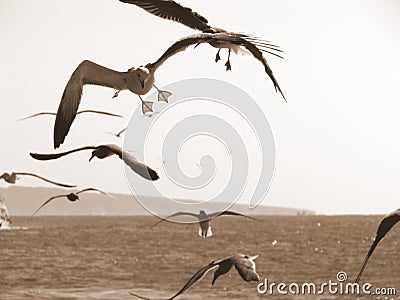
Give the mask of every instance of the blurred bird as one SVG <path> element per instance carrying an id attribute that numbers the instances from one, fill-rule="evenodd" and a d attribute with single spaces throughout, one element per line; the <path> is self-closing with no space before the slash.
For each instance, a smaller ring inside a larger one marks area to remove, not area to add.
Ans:
<path id="1" fill-rule="evenodd" d="M 127 127 L 124 128 L 116 133 L 112 132 L 108 132 L 106 133 L 111 134 L 118 138 L 120 138 L 123 133 L 127 130 Z"/>
<path id="2" fill-rule="evenodd" d="M 7 173 L 3 173 L 0 177 L 0 180 L 3 179 L 8 183 L 11 184 L 15 184 L 20 178 L 17 176 L 30 176 L 35 177 L 52 184 L 63 187 L 70 188 L 76 187 L 76 185 L 70 185 L 64 184 L 50 180 L 41 176 L 32 173 L 20 172 L 12 172 L 11 174 Z"/>
<path id="3" fill-rule="evenodd" d="M 361 269 L 357 277 L 355 282 L 358 283 L 360 280 L 364 270 L 368 261 L 375 249 L 378 244 L 385 236 L 391 229 L 394 225 L 400 221 L 400 209 L 397 210 L 385 216 L 381 221 L 378 227 L 375 239 L 370 248 L 365 258 Z"/>
<path id="4" fill-rule="evenodd" d="M 262 51 L 276 56 L 282 58 L 281 56 L 271 51 L 283 52 L 279 48 L 279 46 L 274 45 L 267 41 L 262 40 L 253 36 L 245 34 L 230 32 L 220 28 L 210 26 L 207 19 L 198 13 L 187 7 L 182 6 L 176 2 L 171 0 L 119 0 L 122 2 L 135 5 L 159 17 L 170 20 L 176 21 L 193 29 L 201 31 L 204 33 L 213 35 L 214 34 L 225 33 L 232 37 L 244 39 L 250 45 L 258 50 L 256 55 L 254 50 L 243 44 L 239 46 L 234 40 L 228 40 L 220 41 L 212 40 L 208 42 L 211 46 L 219 49 L 216 55 L 215 62 L 220 61 L 220 51 L 223 47 L 228 49 L 228 59 L 225 65 L 227 71 L 231 70 L 230 56 L 232 51 L 236 54 L 241 53 L 247 54 L 246 50 L 255 56 L 258 60 L 265 62 L 265 70 L 273 82 L 277 92 L 279 91 L 285 100 L 286 102 L 286 99 L 265 59 L 262 54 Z M 244 45 L 245 49 L 240 48 Z"/>
<path id="5" fill-rule="evenodd" d="M 38 160 L 50 160 L 57 159 L 66 155 L 76 152 L 84 150 L 93 150 L 89 162 L 95 157 L 102 159 L 106 158 L 113 155 L 116 155 L 137 174 L 146 179 L 153 181 L 159 179 L 157 172 L 152 169 L 144 164 L 138 161 L 135 156 L 126 151 L 123 151 L 121 147 L 116 145 L 110 144 L 109 145 L 87 146 L 75 149 L 66 152 L 51 154 L 46 154 L 30 153 L 31 157 Z"/>
<path id="6" fill-rule="evenodd" d="M 85 192 L 95 191 L 108 196 L 114 198 L 113 196 L 107 193 L 97 189 L 93 188 L 86 188 L 75 193 L 71 193 L 67 194 L 57 195 L 50 198 L 41 205 L 33 214 L 34 215 L 42 208 L 50 202 L 55 199 L 58 198 L 66 197 L 69 201 L 74 202 L 80 199 L 78 195 Z"/>
<path id="7" fill-rule="evenodd" d="M 203 238 L 210 237 L 212 236 L 212 232 L 210 224 L 210 220 L 220 216 L 239 216 L 248 218 L 253 220 L 260 221 L 256 219 L 242 214 L 230 211 L 226 211 L 211 213 L 213 214 L 208 214 L 203 210 L 201 210 L 199 214 L 196 214 L 188 212 L 178 212 L 171 215 L 161 220 L 152 226 L 151 228 L 153 228 L 160 223 L 173 217 L 186 215 L 194 217 L 198 219 L 199 226 L 199 230 L 198 232 L 199 236 Z"/>
<path id="8" fill-rule="evenodd" d="M 213 286 L 218 277 L 227 273 L 234 266 L 243 280 L 247 282 L 254 281 L 259 281 L 259 276 L 256 272 L 256 266 L 254 260 L 259 256 L 249 256 L 241 254 L 238 254 L 231 257 L 226 258 L 218 261 L 213 261 L 206 266 L 198 270 L 181 289 L 175 295 L 165 300 L 170 300 L 174 299 L 189 289 L 195 284 L 203 278 L 209 271 L 218 267 L 215 273 L 212 282 Z M 151 298 L 147 298 L 133 293 L 129 293 L 138 298 L 148 300 L 152 300 Z"/>
<path id="9" fill-rule="evenodd" d="M 77 114 L 88 113 L 101 114 L 109 116 L 123 118 L 123 116 L 121 115 L 116 114 L 103 111 L 91 110 L 83 110 L 76 113 Z M 42 113 L 38 113 L 19 119 L 18 121 L 26 120 L 28 119 L 42 115 L 52 115 L 56 116 L 57 114 L 53 112 L 40 112 Z"/>

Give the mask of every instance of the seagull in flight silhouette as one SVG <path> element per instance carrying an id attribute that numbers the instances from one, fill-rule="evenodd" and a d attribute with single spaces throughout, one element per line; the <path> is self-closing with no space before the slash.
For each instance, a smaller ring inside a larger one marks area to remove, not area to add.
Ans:
<path id="1" fill-rule="evenodd" d="M 142 177 L 149 180 L 153 181 L 159 179 L 158 173 L 146 165 L 138 161 L 135 156 L 126 151 L 123 151 L 121 147 L 116 145 L 110 144 L 109 145 L 89 146 L 82 147 L 68 151 L 60 153 L 50 154 L 46 154 L 30 153 L 31 157 L 38 160 L 50 160 L 57 159 L 75 152 L 86 150 L 93 150 L 89 162 L 95 157 L 102 159 L 115 155 L 122 159 L 126 165 L 127 165 L 136 173 Z"/>
<path id="2" fill-rule="evenodd" d="M 240 254 L 217 261 L 213 261 L 206 266 L 198 270 L 181 289 L 172 297 L 164 300 L 170 300 L 174 299 L 189 289 L 195 284 L 199 281 L 210 271 L 218 267 L 214 274 L 212 284 L 213 286 L 218 277 L 225 274 L 229 272 L 232 267 L 234 266 L 243 280 L 247 282 L 254 281 L 259 281 L 259 276 L 256 272 L 256 266 L 254 261 L 259 255 L 251 256 Z M 144 297 L 130 292 L 131 295 L 141 299 L 148 300 L 153 300 L 153 299 Z"/>
<path id="3" fill-rule="evenodd" d="M 103 111 L 93 110 L 83 110 L 76 113 L 77 114 L 88 113 L 101 114 L 109 116 L 123 118 L 123 116 L 121 115 L 116 114 Z M 32 118 L 43 115 L 52 115 L 56 116 L 57 114 L 53 112 L 41 112 L 19 119 L 18 121 L 26 120 Z"/>
<path id="4" fill-rule="evenodd" d="M 178 216 L 185 216 L 183 215 L 191 216 L 198 219 L 199 227 L 199 233 L 198 231 L 199 236 L 203 238 L 210 237 L 212 236 L 212 231 L 211 229 L 210 220 L 220 216 L 239 216 L 248 218 L 253 220 L 260 221 L 256 219 L 242 214 L 231 211 L 224 211 L 216 212 L 211 214 L 207 214 L 204 210 L 201 210 L 198 214 L 187 212 L 178 212 L 171 215 L 165 218 L 164 218 L 152 226 L 151 228 L 153 228 L 162 222 L 171 218 Z"/>
<path id="5" fill-rule="evenodd" d="M 59 198 L 66 197 L 69 201 L 74 202 L 78 200 L 79 200 L 79 194 L 86 192 L 94 191 L 108 196 L 114 198 L 113 196 L 109 194 L 98 189 L 92 188 L 87 188 L 74 193 L 73 193 L 58 195 L 54 196 L 50 198 L 41 205 L 33 214 L 34 215 L 42 208 L 53 200 Z"/>
<path id="6" fill-rule="evenodd" d="M 3 179 L 8 183 L 10 184 L 14 184 L 20 179 L 19 176 L 28 176 L 35 177 L 52 184 L 63 187 L 70 188 L 76 187 L 76 185 L 69 185 L 53 181 L 43 177 L 36 174 L 24 172 L 15 172 L 9 173 L 5 172 L 0 176 L 0 180 Z"/>
<path id="7" fill-rule="evenodd" d="M 123 133 L 127 130 L 127 127 L 124 128 L 116 133 L 112 132 L 108 132 L 106 133 L 111 134 L 118 138 L 120 138 Z"/>
<path id="8" fill-rule="evenodd" d="M 171 0 L 120 0 L 121 2 L 135 5 L 161 18 L 175 21 L 206 34 L 216 34 L 225 33 L 232 37 L 241 38 L 245 40 L 259 51 L 265 52 L 276 56 L 282 58 L 281 56 L 271 51 L 282 52 L 277 46 L 250 35 L 239 33 L 229 32 L 220 28 L 210 26 L 207 19 L 198 13 L 187 7 L 182 6 L 176 2 Z M 238 45 L 234 40 L 228 40 L 220 41 L 212 40 L 208 43 L 212 46 L 219 49 L 216 55 L 215 62 L 220 61 L 220 51 L 223 47 L 228 49 L 228 59 L 225 65 L 228 72 L 231 68 L 230 57 L 232 51 L 236 54 L 240 52 L 246 54 L 248 51 L 259 60 L 264 60 L 266 65 L 267 65 L 266 61 L 262 54 L 254 55 L 254 50 L 251 50 L 244 45 Z M 275 90 L 280 92 L 284 99 L 286 99 L 277 82 L 269 66 L 267 73 L 273 82 L 275 87 Z M 244 49 L 239 46 L 244 46 Z"/>
<path id="9" fill-rule="evenodd" d="M 360 280 L 364 270 L 368 261 L 375 249 L 378 244 L 392 228 L 395 225 L 400 221 L 400 209 L 397 210 L 385 216 L 381 221 L 378 227 L 375 239 L 370 248 L 365 258 L 361 269 L 357 277 L 355 282 L 358 283 Z"/>

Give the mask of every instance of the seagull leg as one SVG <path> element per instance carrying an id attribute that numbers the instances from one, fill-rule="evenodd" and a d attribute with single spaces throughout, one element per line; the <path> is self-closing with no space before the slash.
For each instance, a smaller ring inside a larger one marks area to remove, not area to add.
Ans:
<path id="1" fill-rule="evenodd" d="M 112 95 L 112 99 L 117 98 L 115 97 L 119 97 L 118 96 L 121 91 L 122 90 L 115 90 L 115 92 L 113 96 Z"/>
<path id="2" fill-rule="evenodd" d="M 155 89 L 156 88 L 158 92 L 158 101 L 163 101 L 168 103 L 168 99 L 172 94 L 171 92 L 160 90 L 158 87 L 154 85 Z"/>
<path id="3" fill-rule="evenodd" d="M 153 112 L 152 108 L 153 104 L 153 102 L 145 101 L 144 101 L 140 95 L 138 95 L 140 99 L 142 102 L 142 110 L 143 114 L 146 114 L 148 112 Z"/>
<path id="4" fill-rule="evenodd" d="M 230 57 L 231 53 L 231 49 L 229 49 L 228 55 L 228 59 L 225 65 L 226 67 L 226 71 L 230 71 L 231 70 Z"/>
<path id="5" fill-rule="evenodd" d="M 219 49 L 216 55 L 215 62 L 217 63 L 220 59 L 221 61 L 220 53 L 221 49 Z"/>

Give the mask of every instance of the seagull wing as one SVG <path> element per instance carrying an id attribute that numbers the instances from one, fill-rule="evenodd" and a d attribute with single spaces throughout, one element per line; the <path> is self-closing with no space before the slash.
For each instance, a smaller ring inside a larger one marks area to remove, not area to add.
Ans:
<path id="1" fill-rule="evenodd" d="M 251 281 L 259 281 L 259 276 L 256 272 L 256 266 L 253 260 L 258 256 L 248 258 L 240 255 L 236 255 L 234 258 L 234 264 L 236 269 L 242 278 L 244 280 L 248 282 Z"/>
<path id="2" fill-rule="evenodd" d="M 73 73 L 66 86 L 60 103 L 58 109 L 54 129 L 54 148 L 58 148 L 63 143 L 76 116 L 81 99 L 83 87 L 86 84 L 98 85 L 113 88 L 119 90 L 126 89 L 127 73 L 115 71 L 87 60 L 85 60 L 79 65 Z"/>
<path id="3" fill-rule="evenodd" d="M 21 172 L 17 172 L 19 173 L 15 173 L 16 175 L 25 176 L 30 176 L 38 178 L 49 183 L 63 187 L 70 188 L 76 187 L 76 185 L 69 185 L 53 181 L 38 175 L 31 173 Z"/>
<path id="4" fill-rule="evenodd" d="M 174 1 L 170 0 L 119 0 L 122 2 L 131 4 L 136 5 L 152 14 L 162 18 L 175 21 L 187 26 L 193 29 L 204 31 L 210 29 L 207 19 L 196 12 L 192 11 L 192 9 L 182 6 Z"/>
<path id="5" fill-rule="evenodd" d="M 157 69 L 159 67 L 168 59 L 174 55 L 182 51 L 186 50 L 189 46 L 208 42 L 213 41 L 213 35 L 211 34 L 204 33 L 202 34 L 198 34 L 189 36 L 181 39 L 176 42 L 166 50 L 160 58 L 155 62 L 147 65 L 146 67 L 151 68 Z"/>
<path id="6" fill-rule="evenodd" d="M 400 210 L 398 210 L 383 218 L 378 227 L 376 237 L 369 250 L 364 260 L 363 264 L 355 282 L 357 283 L 360 281 L 361 277 L 369 259 L 373 253 L 380 240 L 384 238 L 384 237 L 390 230 L 394 225 L 400 221 Z"/>
<path id="7" fill-rule="evenodd" d="M 265 71 L 268 75 L 272 81 L 277 92 L 278 92 L 278 90 L 286 102 L 287 101 L 270 67 L 267 62 L 267 61 L 263 55 L 262 51 L 252 42 L 245 39 L 243 39 L 242 46 L 243 46 L 258 60 L 262 63 L 265 69 Z"/>
<path id="8" fill-rule="evenodd" d="M 0 180 L 3 179 L 8 175 L 10 175 L 8 173 L 4 173 L 0 176 Z"/>
<path id="9" fill-rule="evenodd" d="M 44 115 L 56 115 L 56 113 L 52 112 L 40 112 L 42 113 L 37 113 L 20 119 L 18 121 L 26 120 L 37 116 Z"/>
<path id="10" fill-rule="evenodd" d="M 47 204 L 53 200 L 57 198 L 65 197 L 68 195 L 56 195 L 58 196 L 54 196 L 50 198 L 41 205 L 33 214 L 34 215 L 43 207 Z"/>
<path id="11" fill-rule="evenodd" d="M 77 113 L 77 114 L 88 113 L 101 114 L 109 116 L 123 118 L 123 116 L 121 115 L 108 112 L 95 110 L 83 110 L 78 112 Z"/>
<path id="12" fill-rule="evenodd" d="M 105 192 L 95 188 L 88 188 L 81 190 L 75 193 L 78 194 L 91 191 L 95 191 L 105 195 L 109 195 L 109 194 Z"/>
<path id="13" fill-rule="evenodd" d="M 127 128 L 125 128 L 121 130 L 115 135 L 118 137 L 127 130 Z"/>
<path id="14" fill-rule="evenodd" d="M 159 179 L 159 176 L 156 171 L 151 168 L 148 166 L 138 161 L 135 156 L 130 153 L 126 151 L 123 151 L 119 146 L 115 145 L 102 145 L 107 147 L 113 152 L 121 158 L 124 162 L 127 165 L 136 173 L 142 177 L 149 180 L 154 181 Z"/>
<path id="15" fill-rule="evenodd" d="M 218 212 L 211 214 L 209 214 L 210 219 L 220 216 L 239 216 L 248 218 L 254 220 L 259 221 L 261 221 L 257 219 L 246 215 L 231 211 L 221 211 L 223 212 Z"/>
<path id="16" fill-rule="evenodd" d="M 84 150 L 93 150 L 97 148 L 96 146 L 87 146 L 83 147 L 75 149 L 60 153 L 48 154 L 30 153 L 30 156 L 35 159 L 38 160 L 50 160 L 57 159 L 66 155 L 68 155 L 72 153 Z"/>
<path id="17" fill-rule="evenodd" d="M 192 216 L 196 218 L 199 218 L 199 215 L 197 214 L 186 212 L 179 212 L 175 213 L 164 218 L 163 218 L 159 221 L 150 227 L 150 228 L 154 228 L 157 225 L 164 221 L 169 220 L 169 219 L 174 217 L 176 216 L 180 216 L 185 215 Z"/>

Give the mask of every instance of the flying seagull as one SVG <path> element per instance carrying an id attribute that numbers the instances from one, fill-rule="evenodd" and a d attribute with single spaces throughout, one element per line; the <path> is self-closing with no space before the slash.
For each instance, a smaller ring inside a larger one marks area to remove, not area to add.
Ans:
<path id="1" fill-rule="evenodd" d="M 116 133 L 112 132 L 108 132 L 106 133 L 111 134 L 118 138 L 120 138 L 123 133 L 127 130 L 127 127 L 124 128 Z"/>
<path id="2" fill-rule="evenodd" d="M 378 227 L 375 239 L 370 248 L 365 258 L 361 269 L 357 277 L 355 282 L 358 283 L 360 280 L 367 263 L 379 242 L 380 242 L 396 223 L 400 221 L 400 209 L 397 210 L 389 214 L 382 219 Z"/>
<path id="3" fill-rule="evenodd" d="M 218 261 L 213 261 L 206 266 L 198 270 L 181 289 L 172 297 L 164 300 L 170 300 L 174 299 L 189 289 L 195 284 L 203 278 L 209 271 L 218 267 L 215 273 L 212 282 L 213 286 L 218 277 L 227 273 L 234 266 L 243 280 L 247 282 L 254 281 L 259 281 L 259 276 L 256 272 L 256 266 L 254 260 L 259 256 L 249 256 L 241 254 L 238 254 L 231 257 L 226 258 Z M 148 300 L 152 300 L 151 298 L 147 298 L 133 293 L 129 293 L 138 298 Z"/>
<path id="4" fill-rule="evenodd" d="M 207 19 L 198 13 L 187 7 L 182 6 L 176 2 L 171 0 L 119 0 L 122 2 L 135 5 L 159 17 L 178 22 L 191 28 L 209 34 L 227 33 L 233 36 L 239 37 L 244 39 L 262 51 L 282 58 L 281 56 L 271 51 L 283 52 L 279 48 L 279 47 L 261 39 L 245 34 L 230 32 L 220 28 L 210 26 Z M 228 59 L 225 65 L 227 70 L 231 70 L 230 57 L 232 51 L 236 54 L 240 52 L 245 53 L 248 48 L 245 50 L 233 42 L 226 40 L 224 43 L 212 41 L 208 42 L 212 46 L 219 49 L 216 55 L 215 62 L 217 62 L 221 59 L 219 54 L 222 48 L 228 48 Z M 275 90 L 280 92 L 284 99 L 286 99 L 270 69 L 268 74 L 275 86 Z M 253 55 L 255 54 L 251 51 L 250 51 Z M 261 54 L 262 59 L 265 60 Z M 257 56 L 256 58 L 260 60 Z"/>
<path id="5" fill-rule="evenodd" d="M 77 114 L 88 113 L 101 114 L 109 116 L 123 118 L 123 116 L 121 115 L 116 114 L 103 111 L 91 110 L 83 110 L 76 113 Z M 32 118 L 43 115 L 52 115 L 56 116 L 57 114 L 53 112 L 41 112 L 19 119 L 18 121 L 26 120 Z"/>
<path id="6" fill-rule="evenodd" d="M 78 195 L 85 192 L 95 191 L 108 196 L 110 197 L 114 197 L 113 196 L 109 194 L 98 189 L 92 188 L 87 188 L 74 193 L 73 193 L 58 195 L 52 197 L 45 201 L 33 214 L 34 215 L 43 207 L 53 200 L 57 198 L 59 198 L 66 197 L 69 201 L 74 202 L 80 199 Z"/>
<path id="7" fill-rule="evenodd" d="M 157 61 L 138 68 L 132 68 L 125 72 L 119 72 L 102 66 L 87 60 L 83 61 L 76 69 L 72 75 L 66 86 L 58 109 L 54 127 L 54 132 L 53 136 L 54 148 L 58 148 L 64 141 L 75 118 L 81 99 L 84 84 L 98 85 L 113 88 L 117 90 L 115 97 L 119 91 L 128 89 L 133 93 L 138 95 L 142 102 L 142 113 L 152 112 L 152 108 L 153 102 L 145 101 L 139 96 L 149 92 L 154 85 L 155 78 L 154 75 L 156 70 L 167 60 L 174 55 L 185 50 L 192 45 L 198 45 L 204 43 L 220 44 L 222 45 L 227 43 L 239 47 L 243 46 L 258 60 L 263 64 L 266 72 L 274 83 L 276 89 L 280 90 L 279 86 L 267 62 L 258 46 L 239 34 L 223 33 L 214 34 L 204 33 L 190 36 L 177 41 L 165 51 Z M 158 101 L 164 101 L 168 102 L 169 92 L 160 90 L 156 87 L 159 92 L 158 97 Z"/>
<path id="8" fill-rule="evenodd" d="M 106 158 L 113 155 L 116 155 L 137 174 L 146 179 L 153 181 L 159 179 L 157 172 L 152 169 L 144 164 L 138 161 L 135 156 L 126 151 L 123 151 L 121 147 L 113 144 L 109 144 L 110 145 L 88 146 L 82 147 L 68 151 L 60 153 L 50 154 L 46 154 L 30 153 L 31 157 L 38 160 L 50 160 L 57 159 L 66 155 L 76 152 L 84 150 L 93 150 L 89 162 L 95 157 L 102 159 Z"/>
<path id="9" fill-rule="evenodd" d="M 14 172 L 10 173 L 4 173 L 0 176 L 0 180 L 3 179 L 8 183 L 10 184 L 14 184 L 20 179 L 19 176 L 30 176 L 35 177 L 52 184 L 63 187 L 70 188 L 76 187 L 76 185 L 69 185 L 53 181 L 38 175 L 32 173 L 22 172 Z"/>
<path id="10" fill-rule="evenodd" d="M 198 219 L 199 227 L 199 231 L 198 233 L 200 237 L 204 238 L 212 236 L 212 232 L 210 224 L 210 220 L 220 216 L 239 216 L 248 218 L 254 220 L 258 220 L 249 216 L 244 215 L 236 212 L 228 211 L 216 212 L 211 214 L 207 214 L 204 210 L 201 210 L 199 214 L 196 214 L 188 212 L 178 212 L 171 215 L 165 218 L 164 218 L 155 224 L 150 228 L 152 228 L 164 221 L 169 219 L 173 217 L 186 215 L 189 216 L 193 216 L 193 217 Z"/>

